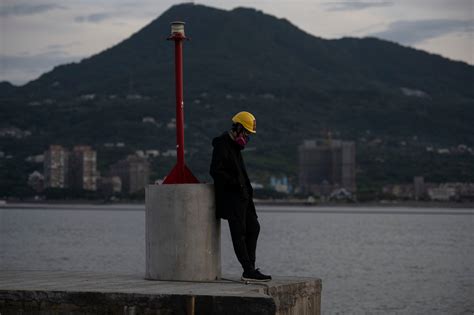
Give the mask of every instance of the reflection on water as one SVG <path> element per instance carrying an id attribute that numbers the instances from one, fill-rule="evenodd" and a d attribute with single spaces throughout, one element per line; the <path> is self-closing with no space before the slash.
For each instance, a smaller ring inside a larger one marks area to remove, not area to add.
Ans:
<path id="1" fill-rule="evenodd" d="M 315 276 L 323 279 L 323 313 L 362 313 L 455 314 L 462 313 L 473 314 L 474 307 L 474 209 L 370 208 L 327 208 L 262 206 L 258 208 L 261 227 L 256 264 L 265 272 L 282 276 Z M 0 209 L 0 269 L 49 270 L 87 270 L 101 272 L 145 274 L 145 216 L 141 205 L 87 206 L 63 206 L 42 205 L 41 208 Z M 241 271 L 232 249 L 227 224 L 222 223 L 222 261 L 224 273 L 236 274 Z"/>

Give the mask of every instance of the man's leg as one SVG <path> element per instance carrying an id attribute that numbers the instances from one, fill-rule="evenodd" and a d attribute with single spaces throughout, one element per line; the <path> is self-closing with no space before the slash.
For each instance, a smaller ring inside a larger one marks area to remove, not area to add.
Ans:
<path id="1" fill-rule="evenodd" d="M 248 255 L 252 265 L 252 269 L 255 269 L 256 253 L 257 240 L 259 235 L 260 229 L 260 225 L 258 221 L 257 217 L 254 212 L 249 209 L 246 216 L 246 236 L 245 238 Z"/>
<path id="2" fill-rule="evenodd" d="M 249 256 L 246 242 L 246 238 L 245 213 L 243 217 L 230 217 L 228 220 L 234 250 L 238 260 L 241 264 L 244 271 L 249 271 L 253 270 L 252 266 L 252 262 Z"/>
<path id="3" fill-rule="evenodd" d="M 263 274 L 257 269 L 255 269 L 256 253 L 257 240 L 259 235 L 260 229 L 260 225 L 257 218 L 255 211 L 251 209 L 247 212 L 246 223 L 246 237 L 245 239 L 247 247 L 249 258 L 252 264 L 252 272 L 249 274 L 245 274 L 241 277 L 246 280 L 257 281 L 269 281 L 273 278 L 269 275 Z"/>

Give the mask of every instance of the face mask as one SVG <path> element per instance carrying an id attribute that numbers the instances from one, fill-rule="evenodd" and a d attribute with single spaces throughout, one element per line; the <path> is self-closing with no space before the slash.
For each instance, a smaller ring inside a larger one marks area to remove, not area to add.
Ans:
<path id="1" fill-rule="evenodd" d="M 243 149 L 245 146 L 249 141 L 250 140 L 249 137 L 243 134 L 239 134 L 235 139 L 235 142 Z"/>

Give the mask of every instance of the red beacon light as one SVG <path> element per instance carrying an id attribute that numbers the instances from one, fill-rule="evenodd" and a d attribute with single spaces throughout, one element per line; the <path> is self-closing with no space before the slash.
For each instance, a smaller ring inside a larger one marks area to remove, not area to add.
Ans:
<path id="1" fill-rule="evenodd" d="M 184 28 L 185 22 L 176 21 L 171 23 L 171 36 L 167 39 L 175 41 L 175 74 L 176 96 L 176 125 L 177 147 L 176 145 L 177 153 L 177 163 L 168 175 L 164 179 L 163 184 L 174 184 L 199 183 L 198 179 L 196 178 L 185 164 L 184 157 L 184 112 L 183 89 L 183 60 L 182 45 L 183 41 L 187 39 L 185 35 Z"/>

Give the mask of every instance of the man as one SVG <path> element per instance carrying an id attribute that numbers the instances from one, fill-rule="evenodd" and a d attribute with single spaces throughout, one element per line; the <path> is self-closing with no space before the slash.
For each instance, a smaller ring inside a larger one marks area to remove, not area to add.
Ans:
<path id="1" fill-rule="evenodd" d="M 210 173 L 214 180 L 216 199 L 216 217 L 228 220 L 234 251 L 243 269 L 242 280 L 249 281 L 271 281 L 271 276 L 265 275 L 255 268 L 255 262 L 256 246 L 260 228 L 253 200 L 253 191 L 245 167 L 241 152 L 249 140 L 250 135 L 256 133 L 256 120 L 252 114 L 246 111 L 237 113 L 232 119 L 233 124 L 231 130 L 224 133 L 220 136 L 213 139 L 212 144 L 214 148 L 210 169 Z"/>

